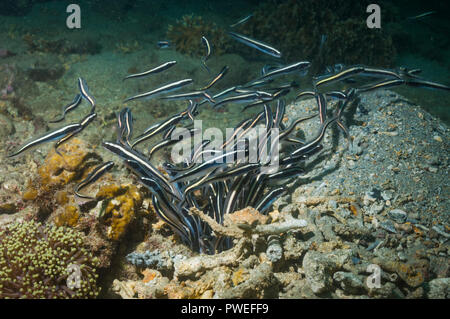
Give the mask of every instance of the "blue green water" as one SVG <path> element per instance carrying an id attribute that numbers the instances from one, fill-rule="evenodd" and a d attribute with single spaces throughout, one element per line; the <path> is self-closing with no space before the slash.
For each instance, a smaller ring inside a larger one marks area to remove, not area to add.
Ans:
<path id="1" fill-rule="evenodd" d="M 157 83 L 146 79 L 142 84 L 121 85 L 120 79 L 132 71 L 146 69 L 164 60 L 174 58 L 184 65 L 174 72 L 185 72 L 199 77 L 201 82 L 209 79 L 194 60 L 199 58 L 176 53 L 176 46 L 163 51 L 156 47 L 157 41 L 167 39 L 168 24 L 175 24 L 183 15 L 193 14 L 216 24 L 219 29 L 228 30 L 228 26 L 249 14 L 254 13 L 266 2 L 274 11 L 285 3 L 296 4 L 307 12 L 312 20 L 304 23 L 317 23 L 321 12 L 310 11 L 309 1 L 140 1 L 78 1 L 81 11 L 81 29 L 70 29 L 66 28 L 66 8 L 70 1 L 26 1 L 22 2 L 2 1 L 0 8 L 0 35 L 2 40 L 0 48 L 14 52 L 15 56 L 1 59 L 0 63 L 13 63 L 22 71 L 42 65 L 46 67 L 57 65 L 67 68 L 62 77 L 46 83 L 58 89 L 58 98 L 66 97 L 72 90 L 74 79 L 80 76 L 90 79 L 96 92 L 113 111 L 120 108 L 120 101 L 124 96 Z M 447 16 L 449 5 L 441 1 L 381 1 L 381 32 L 392 39 L 392 44 L 396 52 L 391 67 L 400 66 L 422 69 L 422 74 L 426 79 L 448 85 L 450 64 L 449 32 L 450 26 Z M 255 77 L 259 74 L 261 66 L 274 60 L 265 55 L 237 46 L 236 56 L 218 56 L 212 53 L 211 66 L 219 69 L 226 63 L 233 64 L 231 69 L 244 69 L 236 78 L 245 74 Z M 450 121 L 448 107 L 450 100 L 448 92 L 404 87 L 396 90 L 446 122 Z M 330 27 L 349 17 L 364 20 L 367 16 L 364 1 L 325 1 L 324 11 L 328 3 L 336 3 L 340 9 Z M 30 50 L 29 43 L 38 44 L 42 41 L 51 41 L 65 40 L 62 46 L 87 41 L 84 48 L 87 52 L 59 53 Z M 18 91 L 39 114 L 46 101 L 46 90 L 30 91 L 26 93 Z M 268 30 L 261 40 L 272 37 L 269 33 L 273 23 L 284 24 L 283 17 L 276 20 L 271 19 L 259 21 Z M 312 52 L 310 57 L 289 55 L 288 62 L 312 59 L 316 53 Z M 270 44 L 283 47 L 285 39 L 280 33 Z M 339 51 L 339 47 L 327 49 L 327 55 Z M 433 12 L 421 18 L 407 19 L 428 12 Z M 362 41 L 355 45 L 370 47 L 370 43 Z M 238 30 L 245 33 L 247 28 L 244 23 Z M 294 31 L 287 24 L 286 33 Z M 299 38 L 297 46 L 305 46 Z M 56 113 L 61 103 L 55 103 Z M 342 38 L 343 44 L 348 39 Z"/>

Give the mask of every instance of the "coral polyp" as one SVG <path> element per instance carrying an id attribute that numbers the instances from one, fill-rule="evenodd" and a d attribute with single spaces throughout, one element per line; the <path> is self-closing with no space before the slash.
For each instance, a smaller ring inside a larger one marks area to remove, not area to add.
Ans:
<path id="1" fill-rule="evenodd" d="M 45 225 L 35 222 L 15 222 L 0 230 L 0 298 L 22 298 L 31 299 L 50 298 L 95 298 L 99 292 L 96 282 L 97 278 L 96 269 L 99 261 L 84 247 L 82 234 L 70 228 Z M 70 284 L 71 276 L 75 280 L 74 285 Z M 80 277 L 75 279 L 74 274 Z"/>

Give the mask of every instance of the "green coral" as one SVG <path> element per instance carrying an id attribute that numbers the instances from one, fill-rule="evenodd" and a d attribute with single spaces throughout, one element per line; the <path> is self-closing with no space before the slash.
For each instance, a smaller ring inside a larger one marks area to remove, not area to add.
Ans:
<path id="1" fill-rule="evenodd" d="M 98 264 L 97 258 L 93 257 L 83 243 L 84 238 L 83 234 L 67 227 L 50 226 L 31 221 L 32 222 L 14 223 L 10 224 L 0 231 L 0 299 L 5 298 L 95 298 L 98 293 L 96 268 Z M 67 283 L 76 273 L 71 265 L 79 266 L 80 274 L 79 286 L 75 285 L 69 288 Z"/>

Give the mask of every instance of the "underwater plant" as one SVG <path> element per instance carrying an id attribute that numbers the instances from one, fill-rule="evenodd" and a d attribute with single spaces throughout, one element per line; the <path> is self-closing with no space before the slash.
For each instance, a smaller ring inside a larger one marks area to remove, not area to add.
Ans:
<path id="1" fill-rule="evenodd" d="M 93 257 L 83 243 L 84 235 L 70 228 L 45 225 L 31 221 L 22 223 L 18 222 L 7 225 L 0 233 L 0 298 L 95 298 L 99 292 L 96 270 L 98 263 L 97 258 Z M 80 274 L 79 283 L 72 287 L 68 287 L 68 279 L 73 273 L 72 266 L 79 267 Z"/>

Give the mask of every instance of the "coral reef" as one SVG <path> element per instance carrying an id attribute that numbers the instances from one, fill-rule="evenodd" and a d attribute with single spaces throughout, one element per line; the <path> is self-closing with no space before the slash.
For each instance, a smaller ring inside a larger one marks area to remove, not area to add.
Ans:
<path id="1" fill-rule="evenodd" d="M 96 195 L 97 200 L 103 200 L 101 218 L 107 226 L 107 236 L 109 239 L 116 240 L 120 239 L 125 233 L 130 225 L 135 219 L 137 210 L 142 206 L 142 197 L 136 186 L 132 185 L 106 185 L 101 188 Z"/>
<path id="2" fill-rule="evenodd" d="M 185 15 L 173 25 L 168 25 L 167 38 L 171 40 L 175 45 L 176 50 L 184 54 L 187 54 L 193 56 L 201 56 L 205 54 L 205 48 L 201 41 L 202 36 L 205 36 L 211 44 L 214 55 L 221 55 L 230 51 L 232 47 L 232 43 L 226 34 L 224 30 L 220 28 L 214 23 L 206 21 L 200 16 L 193 15 Z"/>
<path id="3" fill-rule="evenodd" d="M 99 156 L 88 151 L 89 148 L 87 144 L 78 138 L 74 138 L 60 146 L 58 150 L 63 156 L 59 155 L 53 148 L 48 154 L 43 165 L 39 169 L 39 184 L 42 191 L 47 191 L 51 189 L 59 189 L 71 182 L 79 180 L 83 178 L 88 174 L 87 169 L 99 161 Z"/>
<path id="4" fill-rule="evenodd" d="M 76 226 L 79 220 L 80 216 L 80 215 L 79 211 L 77 207 L 73 205 L 66 205 L 64 208 L 64 212 L 56 216 L 54 221 L 55 225 L 60 226 L 65 226 L 72 227 Z"/>
<path id="5" fill-rule="evenodd" d="M 52 214 L 52 220 L 59 225 L 75 226 L 77 220 L 74 209 L 69 206 L 64 207 L 70 203 L 68 194 L 72 192 L 65 189 L 67 187 L 87 176 L 90 168 L 99 162 L 100 157 L 94 153 L 89 151 L 89 145 L 78 138 L 74 138 L 57 148 L 61 155 L 59 155 L 53 148 L 48 154 L 43 164 L 38 170 L 38 175 L 27 183 L 27 187 L 22 195 L 22 199 L 30 205 L 36 205 L 38 209 L 37 217 L 41 220 L 45 220 Z M 58 208 L 62 208 L 63 212 L 57 211 Z"/>
<path id="6" fill-rule="evenodd" d="M 0 298 L 95 298 L 99 291 L 96 283 L 97 279 L 96 269 L 98 261 L 83 244 L 84 236 L 80 233 L 69 228 L 61 227 L 54 227 L 33 222 L 11 223 L 0 231 Z M 80 271 L 79 286 L 72 286 L 68 283 L 72 265 L 78 266 Z"/>

